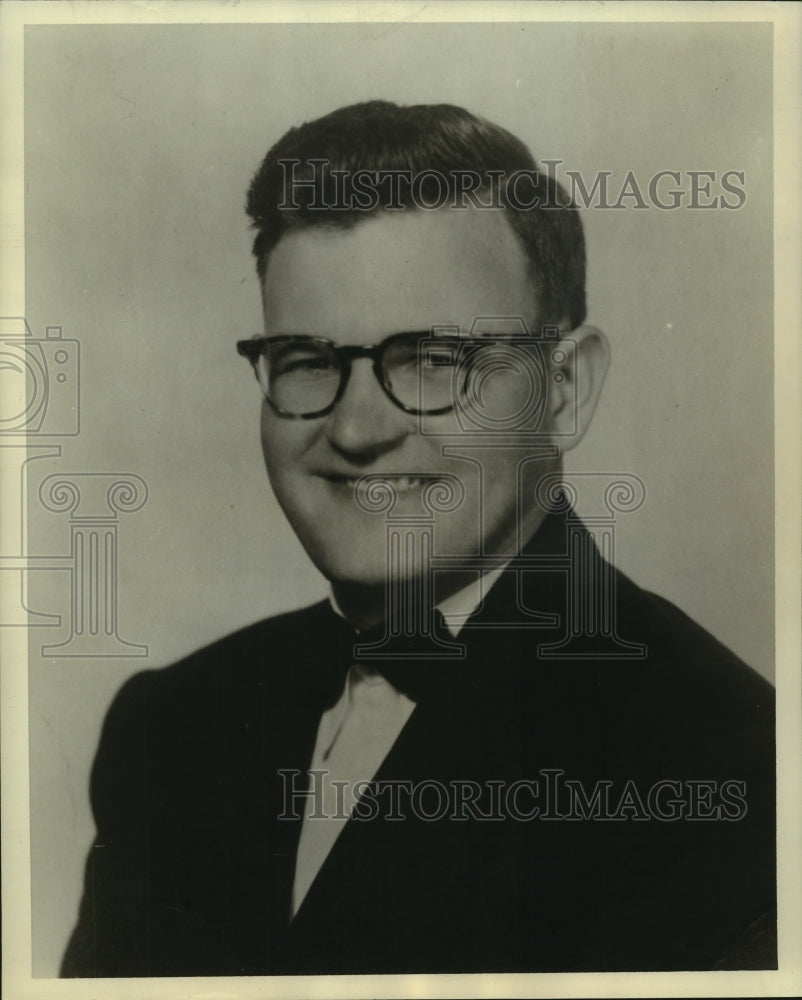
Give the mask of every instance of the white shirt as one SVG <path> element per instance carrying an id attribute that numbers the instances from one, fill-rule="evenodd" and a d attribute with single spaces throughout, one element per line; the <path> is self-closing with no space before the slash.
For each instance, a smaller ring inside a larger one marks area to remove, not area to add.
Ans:
<path id="1" fill-rule="evenodd" d="M 415 708 L 415 702 L 397 690 L 382 675 L 355 664 L 349 670 L 342 694 L 336 704 L 322 714 L 310 766 L 310 791 L 316 793 L 308 798 L 297 854 L 291 913 L 295 915 L 358 800 L 354 786 L 373 779 Z M 503 566 L 478 578 L 462 590 L 443 601 L 439 606 L 452 637 L 456 638 L 464 623 L 477 608 L 485 594 L 504 570 Z M 342 615 L 332 594 L 330 600 L 335 611 Z"/>

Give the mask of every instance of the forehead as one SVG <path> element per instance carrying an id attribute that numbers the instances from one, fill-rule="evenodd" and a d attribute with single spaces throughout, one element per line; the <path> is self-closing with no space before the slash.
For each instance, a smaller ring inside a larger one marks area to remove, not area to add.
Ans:
<path id="1" fill-rule="evenodd" d="M 428 212 L 423 210 L 386 212 L 370 217 L 347 230 L 324 226 L 290 232 L 271 253 L 264 282 L 265 314 L 268 333 L 326 333 L 334 339 L 365 339 L 402 330 L 424 330 L 435 324 L 458 324 L 467 330 L 475 316 L 522 316 L 531 323 L 536 315 L 535 296 L 527 259 L 502 210 L 444 209 Z"/>

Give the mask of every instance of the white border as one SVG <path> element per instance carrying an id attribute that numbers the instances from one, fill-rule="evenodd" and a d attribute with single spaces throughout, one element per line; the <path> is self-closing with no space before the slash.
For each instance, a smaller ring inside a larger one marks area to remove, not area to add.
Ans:
<path id="1" fill-rule="evenodd" d="M 24 24 L 128 24 L 373 21 L 443 22 L 447 21 L 728 22 L 762 21 L 774 23 L 775 302 L 776 550 L 776 609 L 779 773 L 779 837 L 780 969 L 776 972 L 573 974 L 442 976 L 214 978 L 79 980 L 31 979 L 30 853 L 28 751 L 27 642 L 22 628 L 0 631 L 2 714 L 3 995 L 10 1000 L 53 998 L 205 998 L 439 996 L 661 997 L 666 996 L 797 996 L 802 994 L 802 794 L 802 646 L 800 642 L 802 442 L 800 403 L 802 396 L 802 309 L 799 292 L 802 257 L 800 179 L 802 175 L 800 40 L 802 9 L 799 3 L 592 3 L 336 2 L 160 0 L 53 3 L 8 0 L 0 6 L 0 96 L 3 130 L 0 166 L 0 315 L 25 315 L 23 198 L 24 190 L 22 77 Z M 0 518 L 0 552 L 7 527 Z"/>

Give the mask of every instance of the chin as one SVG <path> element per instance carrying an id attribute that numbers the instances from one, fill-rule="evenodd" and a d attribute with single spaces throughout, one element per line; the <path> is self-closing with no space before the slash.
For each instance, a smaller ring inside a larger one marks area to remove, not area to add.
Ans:
<path id="1" fill-rule="evenodd" d="M 354 549 L 348 552 L 334 552 L 329 548 L 325 551 L 310 545 L 306 551 L 320 573 L 335 585 L 374 587 L 384 586 L 387 579 L 387 568 L 383 559 L 377 559 L 375 550 L 369 555 Z"/>
<path id="2" fill-rule="evenodd" d="M 358 552 L 347 559 L 320 559 L 315 562 L 318 569 L 333 585 L 357 589 L 383 590 L 389 582 L 393 581 L 407 584 L 416 579 L 421 579 L 421 573 L 397 572 L 391 574 L 384 560 L 377 560 L 375 552 L 370 557 L 360 558 Z"/>

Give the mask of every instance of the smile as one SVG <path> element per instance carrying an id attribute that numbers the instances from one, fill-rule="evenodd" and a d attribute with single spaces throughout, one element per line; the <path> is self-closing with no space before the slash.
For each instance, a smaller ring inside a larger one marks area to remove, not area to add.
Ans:
<path id="1" fill-rule="evenodd" d="M 439 481 L 441 477 L 430 475 L 411 475 L 391 473 L 374 473 L 369 475 L 372 483 L 388 483 L 399 493 L 412 492 Z M 328 475 L 323 477 L 336 485 L 340 485 L 347 489 L 353 491 L 357 484 L 364 476 L 356 477 L 333 475 Z"/>

